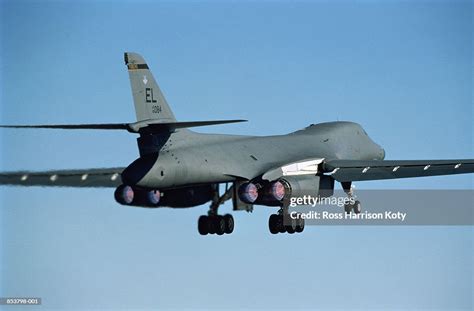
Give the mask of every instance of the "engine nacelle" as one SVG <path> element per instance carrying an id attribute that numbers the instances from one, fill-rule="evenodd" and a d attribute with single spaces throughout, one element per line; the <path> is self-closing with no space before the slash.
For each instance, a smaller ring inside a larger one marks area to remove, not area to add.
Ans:
<path id="1" fill-rule="evenodd" d="M 161 193 L 157 190 L 153 190 L 135 189 L 130 186 L 126 185 L 120 185 L 115 191 L 115 198 L 117 202 L 123 205 L 137 206 L 153 208 L 154 207 L 158 207 L 161 199 Z"/>
<path id="2" fill-rule="evenodd" d="M 280 182 L 284 185 L 285 193 L 285 198 L 294 197 L 300 197 L 307 196 L 318 197 L 316 196 L 324 197 L 328 197 L 333 195 L 334 191 L 334 179 L 329 176 L 299 175 L 301 176 L 287 176 L 280 178 Z"/>
<path id="3" fill-rule="evenodd" d="M 212 185 L 189 187 L 166 190 L 162 192 L 155 190 L 138 189 L 127 185 L 120 185 L 115 191 L 115 198 L 118 203 L 125 205 L 151 208 L 164 207 L 174 207 L 178 208 L 191 207 L 201 205 L 212 200 L 214 193 L 214 189 Z"/>
<path id="4" fill-rule="evenodd" d="M 289 198 L 290 197 L 298 197 L 309 196 L 316 197 L 319 193 L 319 183 L 320 179 L 319 176 L 313 176 L 285 176 L 279 180 L 284 186 L 285 193 L 285 197 Z"/>
<path id="5" fill-rule="evenodd" d="M 300 175 L 296 176 L 284 176 L 275 181 L 271 182 L 263 187 L 259 192 L 259 196 L 256 204 L 272 206 L 276 206 L 280 205 L 284 199 L 288 199 L 292 197 L 302 197 L 307 196 L 318 197 L 329 197 L 333 195 L 334 191 L 334 179 L 329 176 Z"/>
<path id="6" fill-rule="evenodd" d="M 257 204 L 271 206 L 277 206 L 281 205 L 281 203 L 285 196 L 288 191 L 287 187 L 285 187 L 286 183 L 280 180 L 276 180 L 267 184 L 260 189 L 258 198 L 255 203 Z"/>
<path id="7" fill-rule="evenodd" d="M 192 207 L 204 204 L 212 200 L 215 190 L 213 185 L 205 185 L 203 186 L 185 187 L 183 188 L 171 189 L 163 191 L 159 205 L 160 206 L 165 206 L 170 207 L 181 208 Z"/>

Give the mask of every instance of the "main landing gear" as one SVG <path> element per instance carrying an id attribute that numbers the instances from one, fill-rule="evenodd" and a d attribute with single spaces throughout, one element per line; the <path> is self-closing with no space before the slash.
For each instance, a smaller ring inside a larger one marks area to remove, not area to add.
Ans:
<path id="1" fill-rule="evenodd" d="M 356 200 L 355 199 L 354 190 L 351 182 L 341 182 L 342 187 L 345 193 L 347 194 L 350 201 L 348 202 L 344 205 L 344 209 L 347 214 L 350 214 L 352 210 L 355 214 L 360 214 L 361 212 L 361 205 L 360 201 Z"/>
<path id="2" fill-rule="evenodd" d="M 218 215 L 208 215 L 210 216 L 204 215 L 200 216 L 198 220 L 198 230 L 201 235 L 214 234 L 220 235 L 233 233 L 234 227 L 234 221 L 233 216 L 229 214 L 225 214 L 224 216 Z"/>
<path id="3" fill-rule="evenodd" d="M 233 187 L 227 188 L 225 193 L 221 196 L 219 196 L 218 185 L 216 185 L 214 191 L 214 197 L 213 199 L 207 215 L 203 215 L 199 217 L 198 222 L 198 230 L 201 235 L 214 234 L 220 235 L 233 233 L 234 227 L 234 219 L 232 215 L 228 214 L 223 215 L 218 215 L 218 208 L 226 201 L 232 198 Z"/>
<path id="4" fill-rule="evenodd" d="M 299 214 L 294 215 L 295 219 L 291 218 L 290 214 L 288 212 L 288 204 L 282 203 L 285 205 L 279 210 L 278 214 L 274 214 L 270 215 L 268 223 L 269 227 L 270 234 L 285 233 L 293 234 L 296 233 L 300 233 L 304 231 L 305 224 L 305 220 L 299 217 Z"/>

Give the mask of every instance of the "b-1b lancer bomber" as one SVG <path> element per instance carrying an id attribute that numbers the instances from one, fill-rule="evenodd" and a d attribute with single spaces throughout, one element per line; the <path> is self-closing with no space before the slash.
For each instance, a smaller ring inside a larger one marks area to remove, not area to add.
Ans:
<path id="1" fill-rule="evenodd" d="M 286 135 L 264 136 L 250 136 L 196 133 L 188 128 L 246 121 L 241 120 L 191 121 L 177 121 L 144 59 L 138 53 L 125 53 L 125 63 L 128 69 L 137 121 L 133 123 L 60 125 L 6 125 L 1 127 L 18 128 L 124 130 L 138 135 L 139 158 L 126 167 L 77 170 L 55 170 L 43 172 L 0 172 L 0 184 L 30 186 L 95 187 L 115 187 L 115 200 L 123 205 L 151 208 L 167 207 L 176 208 L 187 208 L 210 203 L 209 213 L 198 218 L 198 230 L 200 234 L 231 234 L 234 229 L 234 220 L 231 214 L 220 215 L 217 210 L 226 200 L 232 200 L 233 211 L 242 210 L 251 211 L 254 205 L 275 206 L 278 212 L 270 216 L 268 223 L 271 234 L 303 232 L 305 224 L 303 218 L 290 223 L 282 221 L 288 213 L 290 198 L 306 196 L 317 197 L 329 197 L 333 195 L 335 182 L 339 182 L 349 197 L 353 197 L 352 182 L 359 181 L 471 173 L 474 172 L 474 159 L 430 160 L 385 160 L 385 150 L 371 139 L 360 125 L 352 122 L 332 122 L 316 124 Z M 343 207 L 347 213 L 361 213 L 360 201 L 354 200 Z M 219 192 L 219 185 L 225 185 L 225 191 Z"/>

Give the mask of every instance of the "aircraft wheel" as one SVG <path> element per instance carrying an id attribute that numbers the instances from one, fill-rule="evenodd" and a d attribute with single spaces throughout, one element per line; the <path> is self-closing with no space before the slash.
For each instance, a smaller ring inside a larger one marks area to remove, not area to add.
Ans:
<path id="1" fill-rule="evenodd" d="M 208 216 L 208 221 L 207 219 L 208 226 L 208 230 L 209 234 L 215 234 L 216 232 L 216 225 L 215 216 Z"/>
<path id="2" fill-rule="evenodd" d="M 228 234 L 232 233 L 234 229 L 234 219 L 232 215 L 228 214 L 227 214 L 223 216 L 225 224 L 225 233 Z"/>
<path id="3" fill-rule="evenodd" d="M 303 232 L 305 225 L 305 220 L 300 218 L 298 218 L 296 223 L 295 232 L 299 233 Z"/>
<path id="4" fill-rule="evenodd" d="M 290 234 L 294 234 L 296 232 L 295 227 L 296 227 L 294 223 L 293 222 L 289 225 L 286 225 L 285 228 L 286 228 L 286 232 Z"/>
<path id="5" fill-rule="evenodd" d="M 284 224 L 283 215 L 278 215 L 278 217 L 277 228 L 280 233 L 284 233 L 286 232 L 286 228 Z"/>
<path id="6" fill-rule="evenodd" d="M 209 217 L 204 215 L 203 215 L 199 217 L 198 222 L 198 230 L 201 235 L 207 235 L 209 232 Z"/>
<path id="7" fill-rule="evenodd" d="M 269 228 L 269 230 L 271 234 L 275 234 L 279 233 L 279 226 L 278 228 L 279 222 L 279 215 L 273 214 L 269 216 L 269 224 L 268 222 Z"/>
<path id="8" fill-rule="evenodd" d="M 215 233 L 217 233 L 219 235 L 223 235 L 225 232 L 226 228 L 226 224 L 223 216 L 217 215 L 219 216 L 217 216 L 213 218 L 213 222 L 215 229 Z"/>
<path id="9" fill-rule="evenodd" d="M 360 201 L 356 200 L 353 206 L 354 213 L 356 214 L 360 214 L 361 212 L 361 205 Z"/>
<path id="10" fill-rule="evenodd" d="M 350 214 L 353 206 L 351 205 L 353 204 L 347 203 L 345 204 L 344 205 L 344 209 L 347 214 Z"/>

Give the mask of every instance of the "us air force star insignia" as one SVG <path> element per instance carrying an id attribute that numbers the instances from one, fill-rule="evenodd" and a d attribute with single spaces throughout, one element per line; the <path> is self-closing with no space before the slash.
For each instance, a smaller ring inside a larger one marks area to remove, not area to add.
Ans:
<path id="1" fill-rule="evenodd" d="M 142 80 L 145 85 L 146 85 L 148 81 L 146 76 L 143 76 L 143 80 Z"/>

